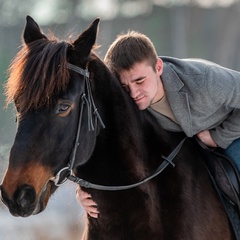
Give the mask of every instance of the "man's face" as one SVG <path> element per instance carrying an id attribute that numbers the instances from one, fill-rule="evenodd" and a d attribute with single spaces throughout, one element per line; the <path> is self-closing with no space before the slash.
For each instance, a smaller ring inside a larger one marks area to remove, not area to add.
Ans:
<path id="1" fill-rule="evenodd" d="M 142 62 L 134 64 L 130 70 L 123 70 L 119 73 L 121 82 L 123 86 L 134 100 L 140 110 L 144 110 L 152 104 L 160 100 L 164 95 L 164 91 L 162 83 L 160 79 L 161 73 L 162 75 L 163 67 L 162 60 L 159 58 L 155 67 L 155 71 L 149 64 L 146 60 Z"/>

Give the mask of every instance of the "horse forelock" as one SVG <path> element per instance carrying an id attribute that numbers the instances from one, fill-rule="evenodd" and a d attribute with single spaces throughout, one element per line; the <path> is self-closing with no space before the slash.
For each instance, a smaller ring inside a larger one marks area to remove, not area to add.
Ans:
<path id="1" fill-rule="evenodd" d="M 6 101 L 8 105 L 13 100 L 20 112 L 26 112 L 31 109 L 37 109 L 44 106 L 49 107 L 53 104 L 54 98 L 60 94 L 60 92 L 65 91 L 70 79 L 69 71 L 67 67 L 67 50 L 69 46 L 69 43 L 62 41 L 44 39 L 40 39 L 28 45 L 24 45 L 13 61 L 9 69 L 9 78 L 5 87 L 5 92 L 7 99 Z"/>

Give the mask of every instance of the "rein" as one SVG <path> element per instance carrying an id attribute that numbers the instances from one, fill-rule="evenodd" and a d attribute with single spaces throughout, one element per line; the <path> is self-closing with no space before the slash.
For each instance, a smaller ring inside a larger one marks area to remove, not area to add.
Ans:
<path id="1" fill-rule="evenodd" d="M 120 190 L 124 190 L 134 188 L 150 180 L 160 174 L 169 164 L 175 167 L 175 165 L 173 162 L 174 159 L 181 149 L 187 137 L 181 140 L 181 141 L 173 151 L 166 157 L 162 156 L 162 157 L 164 160 L 161 164 L 155 171 L 153 174 L 147 177 L 136 183 L 128 185 L 120 186 L 109 186 L 94 184 L 79 178 L 75 176 L 71 175 L 68 176 L 68 179 L 78 184 L 82 187 L 86 188 L 90 188 L 100 190 L 116 191 Z"/>
<path id="2" fill-rule="evenodd" d="M 108 186 L 95 184 L 79 178 L 73 175 L 73 169 L 76 158 L 76 154 L 79 143 L 79 139 L 81 128 L 83 113 L 84 104 L 86 104 L 88 109 L 88 127 L 90 132 L 95 130 L 93 122 L 93 113 L 95 116 L 95 127 L 97 124 L 97 120 L 99 121 L 101 126 L 105 129 L 105 126 L 99 113 L 96 107 L 94 100 L 92 96 L 91 88 L 89 78 L 89 72 L 86 68 L 85 70 L 77 66 L 73 65 L 69 63 L 68 68 L 84 76 L 84 78 L 86 85 L 87 93 L 86 95 L 85 91 L 81 97 L 81 107 L 79 115 L 79 119 L 77 132 L 74 147 L 70 159 L 70 161 L 67 167 L 61 169 L 56 175 L 56 176 L 50 179 L 57 186 L 64 184 L 68 180 L 69 180 L 78 184 L 82 187 L 86 188 L 90 188 L 100 190 L 116 191 L 120 190 L 124 190 L 134 188 L 150 180 L 158 175 L 169 165 L 175 167 L 173 161 L 181 149 L 183 145 L 187 138 L 182 139 L 172 152 L 166 157 L 162 156 L 163 161 L 157 169 L 149 176 L 144 178 L 140 181 L 136 183 L 128 185 L 120 186 Z M 64 173 L 65 177 L 61 182 L 61 175 Z"/>

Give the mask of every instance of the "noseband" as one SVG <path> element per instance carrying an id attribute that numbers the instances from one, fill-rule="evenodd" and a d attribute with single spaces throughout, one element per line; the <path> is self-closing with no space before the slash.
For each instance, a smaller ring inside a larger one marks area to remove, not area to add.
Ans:
<path id="1" fill-rule="evenodd" d="M 178 154 L 187 138 L 182 139 L 172 152 L 166 157 L 162 156 L 163 161 L 157 169 L 149 176 L 136 183 L 128 185 L 120 186 L 107 186 L 95 184 L 89 182 L 79 178 L 73 175 L 73 169 L 76 157 L 77 149 L 79 145 L 79 139 L 81 128 L 83 113 L 84 104 L 86 103 L 88 111 L 88 127 L 89 131 L 95 131 L 98 120 L 103 129 L 105 126 L 99 113 L 96 107 L 94 100 L 92 96 L 91 88 L 89 78 L 89 72 L 86 68 L 85 70 L 77 66 L 73 65 L 69 63 L 68 66 L 69 69 L 78 73 L 83 76 L 84 76 L 84 80 L 86 84 L 87 93 L 84 92 L 81 98 L 81 106 L 79 115 L 79 119 L 77 132 L 74 147 L 69 162 L 68 167 L 62 168 L 51 181 L 53 181 L 56 186 L 60 186 L 68 180 L 72 181 L 78 184 L 82 187 L 86 188 L 90 188 L 100 190 L 106 190 L 111 191 L 124 190 L 136 187 L 150 180 L 160 174 L 166 167 L 170 165 L 173 167 L 176 165 L 173 162 L 177 154 Z M 93 122 L 93 116 L 95 116 L 95 128 Z M 61 181 L 61 175 L 64 174 L 64 180 Z"/>

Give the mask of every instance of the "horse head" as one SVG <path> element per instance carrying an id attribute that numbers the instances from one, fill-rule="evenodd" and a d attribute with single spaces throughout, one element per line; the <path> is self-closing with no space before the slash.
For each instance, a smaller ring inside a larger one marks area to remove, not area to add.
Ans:
<path id="1" fill-rule="evenodd" d="M 91 154 L 94 148 L 97 131 L 89 131 L 89 126 L 92 122 L 93 115 L 89 114 L 92 96 L 88 96 L 90 87 L 85 75 L 71 70 L 71 66 L 77 66 L 84 71 L 87 69 L 92 49 L 95 43 L 98 27 L 99 19 L 97 19 L 73 42 L 58 41 L 57 39 L 50 39 L 42 33 L 38 25 L 32 18 L 28 16 L 23 36 L 23 46 L 11 65 L 9 79 L 6 86 L 7 101 L 14 101 L 17 112 L 17 131 L 13 145 L 10 152 L 9 165 L 1 186 L 1 193 L 2 199 L 13 215 L 26 217 L 44 210 L 52 193 L 56 190 L 56 175 L 62 169 L 67 169 L 74 149 L 74 144 L 78 145 L 78 150 L 75 154 L 81 153 L 78 164 L 84 164 Z M 81 131 L 79 131 L 81 141 L 75 142 L 80 119 L 81 121 Z M 66 176 L 67 172 L 57 176 L 60 183 Z M 80 113 L 87 117 L 80 117 Z M 83 108 L 84 104 L 88 106 Z"/>

